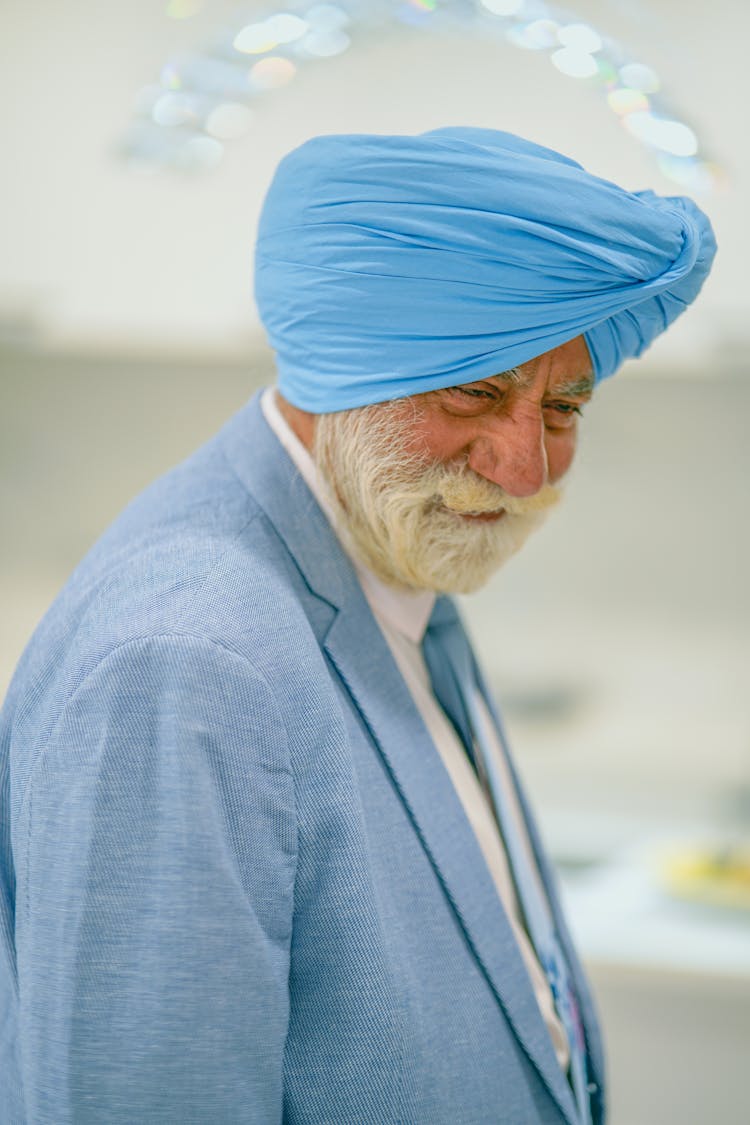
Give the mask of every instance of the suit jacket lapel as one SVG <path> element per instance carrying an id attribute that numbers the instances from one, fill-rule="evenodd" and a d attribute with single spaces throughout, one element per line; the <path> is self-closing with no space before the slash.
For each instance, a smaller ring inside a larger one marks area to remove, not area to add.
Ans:
<path id="1" fill-rule="evenodd" d="M 557 1060 L 511 928 L 473 832 L 453 786 L 384 639 L 363 598 L 364 605 L 338 613 L 323 643 L 372 735 L 473 952 L 521 1044 L 563 1112 L 574 1123 L 577 1115 L 571 1091 Z"/>
<path id="2" fill-rule="evenodd" d="M 529 805 L 512 758 L 507 749 L 508 744 L 503 725 L 481 671 L 477 665 L 476 670 L 480 688 L 497 727 L 526 825 L 533 852 L 546 890 L 558 935 L 574 979 L 581 1011 L 592 1078 L 601 1089 L 603 1084 L 605 1066 L 595 1007 L 584 972 L 572 941 L 558 895 L 556 877 L 545 852 L 532 810 Z"/>
<path id="3" fill-rule="evenodd" d="M 473 832 L 451 782 L 367 602 L 353 568 L 324 515 L 264 419 L 256 397 L 222 432 L 223 447 L 237 474 L 261 506 L 283 540 L 312 593 L 336 611 L 321 641 L 369 730 L 463 930 L 467 940 L 520 1043 L 569 1122 L 578 1120 L 573 1096 L 558 1063 L 512 931 Z"/>

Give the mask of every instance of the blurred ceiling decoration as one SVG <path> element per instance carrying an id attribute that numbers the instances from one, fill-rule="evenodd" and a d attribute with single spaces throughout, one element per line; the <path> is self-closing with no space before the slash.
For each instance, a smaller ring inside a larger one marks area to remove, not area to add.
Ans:
<path id="1" fill-rule="evenodd" d="M 721 169 L 704 154 L 696 133 L 670 106 L 661 92 L 660 76 L 643 61 L 629 57 L 617 43 L 570 12 L 536 0 L 339 0 L 335 3 L 312 3 L 307 0 L 292 0 L 283 10 L 249 11 L 246 4 L 238 4 L 230 27 L 215 30 L 205 48 L 167 61 L 158 83 L 140 90 L 133 123 L 120 144 L 120 153 L 133 165 L 189 172 L 210 170 L 221 161 L 225 145 L 247 135 L 268 94 L 292 82 L 307 65 L 334 58 L 357 44 L 395 28 L 431 31 L 469 30 L 525 50 L 548 52 L 551 63 L 561 74 L 584 81 L 601 93 L 625 130 L 654 153 L 662 174 L 699 195 L 710 190 L 721 180 Z M 169 0 L 165 15 L 176 20 L 187 20 L 207 10 L 206 0 Z"/>

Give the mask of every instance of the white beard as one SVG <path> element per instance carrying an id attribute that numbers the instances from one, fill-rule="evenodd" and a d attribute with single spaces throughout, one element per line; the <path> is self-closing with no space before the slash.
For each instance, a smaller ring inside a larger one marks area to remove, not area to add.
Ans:
<path id="1" fill-rule="evenodd" d="M 425 463 L 425 457 L 405 452 L 406 438 L 414 424 L 414 405 L 407 399 L 318 416 L 316 421 L 314 457 L 329 494 L 339 530 L 351 552 L 385 582 L 396 587 L 447 593 L 469 593 L 481 587 L 498 568 L 517 552 L 534 529 L 541 525 L 549 508 L 559 500 L 561 490 L 548 484 L 530 498 L 515 498 L 462 464 Z M 472 521 L 464 515 L 502 511 L 506 513 L 497 521 Z"/>

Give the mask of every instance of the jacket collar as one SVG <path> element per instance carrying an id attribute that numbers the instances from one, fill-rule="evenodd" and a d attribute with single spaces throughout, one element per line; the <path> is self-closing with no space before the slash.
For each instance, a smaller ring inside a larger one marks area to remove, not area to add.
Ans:
<path id="1" fill-rule="evenodd" d="M 573 1124 L 578 1118 L 572 1093 L 558 1063 L 512 931 L 465 813 L 383 636 L 372 615 L 355 572 L 328 521 L 265 420 L 257 396 L 222 431 L 223 450 L 236 473 L 285 544 L 311 593 L 336 610 L 320 639 L 374 740 L 472 951 L 527 1056 L 538 1071 L 566 1119 Z"/>
<path id="2" fill-rule="evenodd" d="M 361 591 L 353 568 L 342 549 L 325 515 L 301 476 L 269 427 L 261 409 L 260 392 L 226 424 L 219 437 L 222 449 L 238 478 L 263 511 L 283 542 L 311 592 L 337 610 L 361 600 Z"/>
<path id="3" fill-rule="evenodd" d="M 427 591 L 409 591 L 388 586 L 364 564 L 359 562 L 347 551 L 351 558 L 361 586 L 376 618 L 405 636 L 415 645 L 421 644 L 436 598 L 435 594 Z M 319 476 L 313 457 L 293 431 L 279 409 L 273 388 L 267 388 L 260 396 L 261 408 L 266 421 L 297 469 L 335 531 L 335 516 L 325 486 Z M 347 546 L 336 533 L 345 550 Z"/>

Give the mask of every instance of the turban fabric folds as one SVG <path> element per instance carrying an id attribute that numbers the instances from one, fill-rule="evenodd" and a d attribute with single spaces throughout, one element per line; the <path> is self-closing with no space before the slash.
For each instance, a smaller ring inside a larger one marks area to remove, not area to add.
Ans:
<path id="1" fill-rule="evenodd" d="M 714 259 L 715 243 L 708 219 L 690 199 L 627 191 L 590 174 L 569 158 L 508 133 L 476 128 L 447 128 L 417 136 L 344 135 L 318 137 L 298 147 L 281 162 L 264 203 L 256 252 L 256 296 L 261 318 L 277 356 L 280 390 L 291 403 L 316 414 L 334 411 L 482 379 L 513 368 L 583 333 L 598 381 L 614 373 L 625 359 L 639 355 L 697 295 Z"/>

